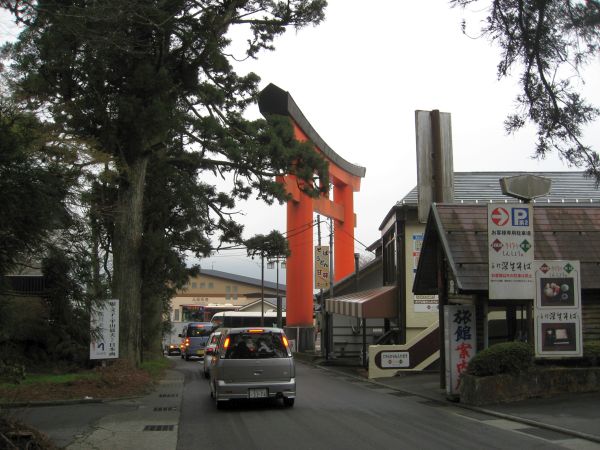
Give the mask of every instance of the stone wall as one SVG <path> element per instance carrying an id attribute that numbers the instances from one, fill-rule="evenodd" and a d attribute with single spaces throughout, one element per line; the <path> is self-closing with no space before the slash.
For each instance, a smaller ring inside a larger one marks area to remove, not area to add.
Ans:
<path id="1" fill-rule="evenodd" d="M 535 368 L 529 371 L 516 374 L 503 374 L 481 377 L 465 374 L 461 377 L 460 394 L 460 402 L 471 405 L 481 405 L 512 402 L 534 397 L 548 397 L 560 394 L 573 393 L 595 392 L 600 391 L 600 367 L 591 367 L 587 368 Z"/>

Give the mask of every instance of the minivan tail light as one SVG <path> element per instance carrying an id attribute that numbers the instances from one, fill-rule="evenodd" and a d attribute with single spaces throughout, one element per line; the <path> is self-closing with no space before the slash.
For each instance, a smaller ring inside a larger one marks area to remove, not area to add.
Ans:
<path id="1" fill-rule="evenodd" d="M 264 332 L 264 329 L 249 329 L 248 332 L 251 333 L 260 333 Z"/>
<path id="2" fill-rule="evenodd" d="M 285 335 L 283 336 L 282 337 L 282 338 L 284 345 L 286 348 L 287 350 L 289 347 L 289 345 L 287 337 Z"/>
<path id="3" fill-rule="evenodd" d="M 229 346 L 230 342 L 230 338 L 228 337 L 227 337 L 224 342 L 224 346 L 223 344 L 225 351 Z"/>

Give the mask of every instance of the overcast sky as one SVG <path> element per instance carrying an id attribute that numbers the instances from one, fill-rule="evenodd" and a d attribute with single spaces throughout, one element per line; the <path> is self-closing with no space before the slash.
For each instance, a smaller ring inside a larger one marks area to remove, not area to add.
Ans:
<path id="1" fill-rule="evenodd" d="M 390 209 L 415 186 L 417 181 L 414 111 L 438 109 L 452 115 L 454 171 L 544 171 L 571 170 L 555 154 L 541 162 L 531 158 L 535 145 L 535 130 L 531 128 L 507 137 L 503 127 L 504 118 L 511 112 L 518 87 L 514 79 L 498 81 L 496 71 L 500 51 L 484 39 L 475 39 L 479 34 L 481 13 L 449 8 L 447 0 L 409 1 L 375 0 L 330 0 L 324 24 L 297 32 L 291 31 L 276 42 L 276 51 L 261 55 L 258 61 L 240 64 L 240 70 L 253 70 L 262 78 L 261 87 L 273 83 L 290 93 L 311 124 L 332 149 L 348 161 L 367 168 L 360 192 L 354 193 L 357 222 L 355 251 L 359 253 L 380 237 L 379 226 Z M 276 229 L 285 232 L 285 206 L 265 206 L 254 203 L 247 205 L 245 221 L 247 236 Z M 597 62 L 586 73 L 587 84 L 584 89 L 589 99 L 600 105 L 600 66 Z M 202 267 L 228 270 L 241 262 L 241 253 L 218 256 L 202 263 Z M 586 136 L 595 149 L 600 148 L 600 131 L 597 123 Z M 461 19 L 466 17 L 468 37 L 461 32 Z M 261 273 L 255 262 L 248 267 L 257 277 Z M 272 279 L 272 270 L 266 274 Z"/>
<path id="2" fill-rule="evenodd" d="M 360 253 L 380 236 L 379 227 L 387 212 L 417 184 L 414 111 L 437 109 L 451 114 L 455 171 L 544 171 L 571 170 L 554 155 L 540 162 L 531 158 L 535 145 L 535 131 L 531 128 L 513 136 L 504 135 L 503 120 L 511 111 L 518 88 L 515 79 L 498 81 L 495 74 L 500 52 L 485 39 L 474 39 L 479 35 L 481 14 L 450 8 L 446 0 L 409 1 L 381 0 L 329 0 L 325 23 L 296 32 L 292 30 L 275 42 L 276 51 L 260 54 L 258 61 L 247 61 L 236 66 L 240 72 L 253 71 L 262 78 L 261 88 L 272 82 L 290 93 L 311 124 L 332 149 L 349 162 L 366 167 L 366 176 L 354 198 L 357 221 L 355 251 Z M 277 230 L 285 233 L 285 206 L 268 206 L 255 202 L 239 205 L 244 212 L 245 237 Z M 201 267 L 260 277 L 260 264 L 245 259 L 243 251 L 228 251 L 201 262 Z M 587 84 L 583 89 L 589 100 L 600 106 L 600 65 L 598 61 L 585 72 Z M 597 122 L 586 135 L 587 140 L 597 151 L 600 147 L 600 128 Z M 467 18 L 468 37 L 461 33 L 461 20 Z M 257 107 L 248 112 L 250 118 L 260 118 Z M 275 270 L 266 270 L 266 278 L 275 281 Z M 328 231 L 322 229 L 324 238 L 328 238 Z"/>

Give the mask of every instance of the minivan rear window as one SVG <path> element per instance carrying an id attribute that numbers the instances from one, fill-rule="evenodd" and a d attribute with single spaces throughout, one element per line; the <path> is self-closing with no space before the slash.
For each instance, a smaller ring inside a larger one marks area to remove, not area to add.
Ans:
<path id="1" fill-rule="evenodd" d="M 230 341 L 225 356 L 226 359 L 248 359 L 271 358 L 281 358 L 288 357 L 288 352 L 283 342 L 282 333 L 268 333 L 244 332 L 244 333 L 229 334 Z"/>
<path id="2" fill-rule="evenodd" d="M 190 337 L 200 337 L 204 336 L 208 337 L 211 334 L 212 330 L 210 327 L 190 326 L 189 328 L 188 326 L 187 336 Z"/>

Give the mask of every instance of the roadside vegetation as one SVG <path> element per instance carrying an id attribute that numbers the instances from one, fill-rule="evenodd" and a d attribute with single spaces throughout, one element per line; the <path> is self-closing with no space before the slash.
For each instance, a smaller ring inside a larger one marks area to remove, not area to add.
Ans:
<path id="1" fill-rule="evenodd" d="M 142 395 L 151 391 L 157 381 L 161 379 L 166 369 L 171 366 L 171 362 L 166 357 L 154 360 L 146 361 L 141 364 L 140 368 L 136 368 L 123 361 L 117 361 L 110 363 L 105 367 L 100 366 L 90 369 L 85 369 L 68 373 L 57 373 L 49 372 L 25 374 L 18 380 L 0 380 L 0 403 L 22 403 L 59 400 L 95 400 Z"/>
<path id="2" fill-rule="evenodd" d="M 522 342 L 508 342 L 495 344 L 477 353 L 470 361 L 468 366 L 467 373 L 471 375 L 482 377 L 501 374 L 516 374 L 537 368 L 562 366 L 573 367 L 587 367 L 600 366 L 600 341 L 588 341 L 583 343 L 583 358 L 578 358 L 547 360 L 535 360 L 534 355 L 534 350 L 531 344 Z"/>

